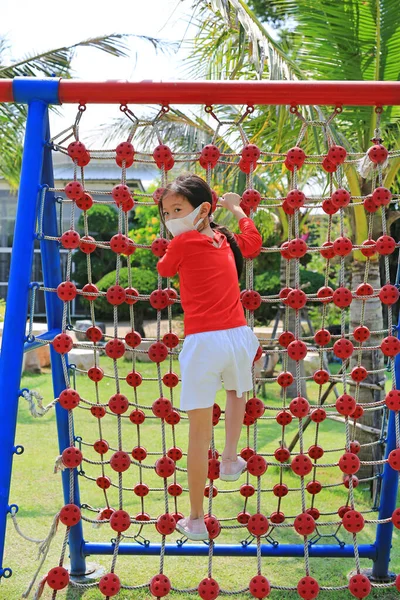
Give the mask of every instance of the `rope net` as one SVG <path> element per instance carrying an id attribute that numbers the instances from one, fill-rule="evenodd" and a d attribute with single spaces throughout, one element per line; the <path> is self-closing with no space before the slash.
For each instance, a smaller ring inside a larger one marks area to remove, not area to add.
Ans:
<path id="1" fill-rule="evenodd" d="M 31 327 L 36 293 L 55 293 L 63 302 L 62 332 L 51 342 L 62 363 L 66 386 L 57 401 L 68 412 L 69 442 L 57 465 L 70 473 L 70 502 L 60 510 L 59 519 L 66 526 L 59 564 L 50 570 L 38 589 L 37 599 L 46 584 L 53 590 L 52 599 L 69 584 L 82 590 L 97 587 L 106 599 L 123 590 L 150 589 L 152 596 L 163 597 L 173 590 L 212 599 L 221 594 L 244 594 L 263 599 L 272 589 L 297 591 L 301 598 L 315 598 L 320 590 L 350 590 L 353 596 L 363 599 L 372 588 L 396 585 L 372 583 L 362 574 L 358 546 L 370 540 L 375 525 L 392 521 L 400 528 L 400 508 L 388 519 L 377 519 L 388 411 L 396 411 L 396 448 L 387 459 L 394 470 L 400 470 L 399 392 L 395 386 L 394 357 L 399 351 L 400 343 L 393 333 L 392 309 L 400 294 L 390 281 L 389 257 L 400 244 L 389 235 L 385 210 L 399 198 L 383 186 L 383 170 L 400 154 L 382 146 L 378 111 L 374 139 L 368 153 L 347 152 L 337 141 L 340 137 L 334 122 L 341 110 L 336 109 L 326 118 L 292 106 L 293 146 L 279 154 L 258 147 L 247 137 L 258 111 L 250 106 L 228 119 L 218 116 L 218 110 L 208 105 L 209 144 L 186 153 L 165 144 L 169 107 L 163 107 L 154 118 L 139 119 L 127 106 L 120 107 L 130 123 L 129 134 L 111 148 L 93 149 L 81 142 L 80 123 L 85 107 L 80 107 L 74 124 L 51 140 L 53 149 L 71 157 L 71 181 L 62 189 L 44 187 L 40 204 L 37 237 L 66 249 L 65 280 L 54 290 L 41 285 L 32 287 Z M 138 250 L 161 257 L 170 243 L 161 223 L 157 239 L 136 240 L 130 219 L 136 208 L 156 206 L 165 185 L 182 171 L 198 171 L 215 190 L 213 210 L 218 210 L 218 196 L 225 192 L 224 183 L 240 175 L 245 181 L 241 207 L 260 224 L 278 214 L 284 226 L 284 243 L 262 248 L 259 256 L 245 260 L 245 281 L 241 297 L 250 328 L 254 327 L 260 305 L 270 303 L 280 315 L 271 336 L 261 334 L 257 364 L 274 355 L 278 361 L 274 371 L 253 370 L 253 392 L 248 394 L 240 454 L 247 462 L 247 470 L 238 483 L 219 482 L 219 454 L 223 447 L 224 395 L 218 395 L 213 414 L 214 434 L 209 454 L 206 523 L 209 534 L 207 565 L 197 569 L 194 587 L 175 579 L 167 564 L 166 544 L 191 545 L 175 529 L 176 521 L 188 513 L 188 493 L 186 477 L 187 415 L 179 409 L 179 368 L 177 360 L 182 339 L 172 308 L 180 303 L 178 284 L 158 277 L 156 289 L 147 295 L 134 287 L 132 260 Z M 64 567 L 69 531 L 79 520 L 100 528 L 103 539 L 110 540 L 111 560 L 107 574 L 97 583 L 76 583 Z M 309 553 L 319 542 L 354 546 L 354 575 L 335 586 L 320 580 Z M 302 578 L 280 585 L 269 578 L 269 564 L 262 557 L 262 547 L 299 543 L 304 551 Z M 214 573 L 219 559 L 214 550 L 221 542 L 255 549 L 237 589 L 231 589 Z M 150 577 L 119 570 L 121 548 L 128 543 L 137 547 L 160 543 L 158 567 Z M 260 295 L 255 288 L 254 263 L 266 253 L 280 253 L 284 285 L 278 295 Z M 90 189 L 85 180 L 86 169 L 92 159 L 102 159 L 120 167 L 120 181 L 104 190 Z M 56 237 L 47 235 L 42 225 L 46 192 L 55 192 L 61 210 L 70 209 L 70 225 Z M 138 163 L 159 167 L 160 187 L 153 193 L 130 190 L 128 183 L 129 168 Z M 105 239 L 99 239 L 90 220 L 94 206 L 110 205 L 118 214 L 118 227 Z M 305 256 L 324 257 L 324 286 L 314 290 L 300 281 L 300 267 Z M 85 341 L 78 341 L 70 317 L 70 302 L 79 295 L 87 301 L 91 318 Z M 99 248 L 113 257 L 115 280 L 107 290 L 98 289 L 93 257 Z M 151 305 L 156 323 L 155 334 L 143 338 L 136 330 L 137 311 L 143 303 Z M 350 195 L 345 172 L 355 166 L 372 183 L 368 195 Z M 258 189 L 266 172 L 286 173 L 287 188 L 272 196 Z M 75 348 L 91 351 L 93 365 L 86 370 L 68 363 L 68 353 Z M 106 335 L 97 325 L 96 306 L 107 301 L 114 318 Z M 87 280 L 81 288 L 74 283 L 73 255 L 85 253 Z M 326 234 L 324 243 L 309 243 L 303 229 L 304 215 Z M 350 240 L 349 225 L 362 218 L 367 222 L 368 237 L 356 245 Z M 316 332 L 304 327 L 301 319 L 308 307 L 317 307 L 321 326 Z M 369 415 L 376 426 L 374 441 L 358 442 L 363 417 Z M 365 324 L 367 315 L 385 305 L 387 326 L 371 328 Z M 350 280 L 348 259 L 355 252 L 363 269 L 356 286 Z M 305 154 L 308 138 L 317 134 L 325 154 Z M 380 259 L 384 285 L 370 283 L 370 274 Z M 80 476 L 81 507 L 74 504 L 74 469 Z M 337 315 L 341 326 L 333 333 L 328 327 L 329 310 Z M 315 356 L 318 364 L 310 375 L 303 366 L 307 355 Z M 372 509 L 359 489 L 371 485 L 374 492 Z M 140 150 L 145 135 L 158 143 L 154 151 Z M 339 372 L 330 374 L 327 357 L 335 357 Z M 129 322 L 120 323 L 121 306 L 128 306 Z M 384 390 L 385 369 L 391 373 L 391 387 Z M 357 322 L 349 318 L 351 306 L 358 305 Z M 372 395 L 368 403 L 359 398 L 366 387 Z M 78 214 L 83 220 L 83 236 L 78 230 Z M 266 386 L 266 398 L 259 398 L 261 386 Z M 333 431 L 329 444 L 325 445 L 324 436 Z"/>

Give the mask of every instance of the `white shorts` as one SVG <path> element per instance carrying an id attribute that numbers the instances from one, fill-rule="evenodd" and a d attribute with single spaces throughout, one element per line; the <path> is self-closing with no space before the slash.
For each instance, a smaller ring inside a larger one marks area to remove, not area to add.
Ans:
<path id="1" fill-rule="evenodd" d="M 234 390 L 239 398 L 245 392 L 252 389 L 252 366 L 259 344 L 258 339 L 248 326 L 235 327 L 237 328 L 192 334 L 186 336 L 179 358 L 182 382 L 180 408 L 185 411 L 213 406 L 216 393 L 222 386 L 222 381 L 226 390 Z"/>

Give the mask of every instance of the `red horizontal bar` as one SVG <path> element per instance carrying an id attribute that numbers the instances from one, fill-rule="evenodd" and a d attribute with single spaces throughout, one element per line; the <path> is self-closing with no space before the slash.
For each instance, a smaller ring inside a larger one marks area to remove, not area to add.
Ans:
<path id="1" fill-rule="evenodd" d="M 400 104 L 400 82 L 380 82 L 292 81 L 288 82 L 276 81 L 235 81 L 231 82 L 199 81 L 153 82 L 149 81 L 135 82 L 109 81 L 98 83 L 61 80 L 59 90 L 60 103 L 82 103 L 157 104 L 237 104 L 258 105 L 262 104 L 283 105 L 381 105 L 393 105 Z"/>
<path id="2" fill-rule="evenodd" d="M 118 81 L 88 82 L 72 80 L 61 80 L 59 84 L 59 95 L 60 103 L 75 103 L 85 104 L 89 103 L 144 104 L 237 104 L 258 105 L 262 104 L 281 105 L 305 105 L 360 106 L 364 105 L 373 106 L 400 105 L 400 82 L 396 81 L 192 81 L 157 82 L 148 81 L 134 82 Z M 12 80 L 8 79 L 0 80 L 0 103 L 13 101 Z M 35 85 L 35 91 L 32 91 L 32 100 L 36 97 L 40 80 L 36 79 L 31 83 Z M 29 90 L 25 88 L 25 96 L 29 97 Z M 43 85 L 48 84 L 48 80 L 43 80 Z M 27 80 L 24 85 L 30 85 Z"/>
<path id="3" fill-rule="evenodd" d="M 0 79 L 0 102 L 12 102 L 13 100 L 13 96 L 12 79 Z"/>

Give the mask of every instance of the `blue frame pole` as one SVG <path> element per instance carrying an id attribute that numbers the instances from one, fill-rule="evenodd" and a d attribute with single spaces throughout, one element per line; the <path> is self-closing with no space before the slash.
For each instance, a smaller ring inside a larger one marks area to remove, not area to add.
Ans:
<path id="1" fill-rule="evenodd" d="M 45 287 L 56 288 L 62 282 L 62 275 L 58 241 L 40 240 L 44 283 Z M 70 565 L 70 576 L 83 576 L 86 572 L 86 563 L 83 551 L 83 533 L 82 520 L 76 525 L 71 527 L 69 535 Z M 56 201 L 54 192 L 47 191 L 45 195 L 43 217 L 43 233 L 48 236 L 58 237 Z M 47 322 L 49 330 L 61 330 L 62 325 L 63 303 L 55 293 L 45 292 Z M 65 448 L 70 446 L 68 419 L 68 412 L 58 404 L 55 406 L 60 455 Z M 66 387 L 62 365 L 61 356 L 50 346 L 54 395 L 58 397 Z M 44 156 L 42 182 L 54 189 L 54 178 L 51 149 L 46 145 Z M 70 503 L 70 470 L 68 469 L 62 472 L 62 481 L 65 504 Z M 77 470 L 74 468 L 74 495 L 73 502 L 80 507 L 80 500 Z M 47 116 L 46 139 L 50 138 L 48 119 Z"/>
<path id="2" fill-rule="evenodd" d="M 2 569 L 6 528 L 14 446 L 17 419 L 19 394 L 29 297 L 29 292 L 34 246 L 34 235 L 38 202 L 38 195 L 41 179 L 47 105 L 40 101 L 32 101 L 28 108 L 24 148 L 12 255 L 0 361 L 0 380 L 2 384 L 0 399 L 0 421 L 2 425 L 2 442 L 0 446 L 0 568 L 3 575 Z"/>
<path id="3" fill-rule="evenodd" d="M 349 544 L 341 546 L 330 544 L 309 544 L 309 555 L 313 557 L 354 558 L 354 546 Z M 304 557 L 304 546 L 300 544 L 261 544 L 261 555 L 271 557 Z M 206 544 L 185 544 L 180 546 L 176 544 L 165 544 L 165 555 L 174 556 L 208 556 L 210 547 Z M 213 551 L 214 556 L 237 556 L 250 557 L 257 556 L 257 547 L 254 543 L 246 546 L 239 545 L 215 544 Z M 151 543 L 147 546 L 140 544 L 134 544 L 124 543 L 119 546 L 118 551 L 119 555 L 133 555 L 150 556 L 159 555 L 161 551 L 161 544 Z M 101 555 L 112 555 L 115 547 L 112 543 L 98 543 L 84 542 L 84 555 L 96 554 Z M 359 545 L 359 554 L 361 558 L 375 559 L 377 551 L 374 544 Z"/>
<path id="4" fill-rule="evenodd" d="M 391 521 L 383 524 L 378 524 L 376 536 L 377 557 L 373 564 L 372 573 L 372 578 L 375 580 L 385 581 L 392 578 L 389 572 L 390 553 L 392 546 L 393 524 Z M 380 506 L 378 519 L 386 519 L 391 517 L 396 507 L 399 473 L 392 469 L 389 463 L 385 463 L 383 474 Z M 390 410 L 389 413 L 387 440 L 385 458 L 387 458 L 390 452 L 396 448 L 396 443 L 395 420 L 400 417 L 396 412 Z M 399 389 L 400 379 L 400 354 L 395 357 L 395 371 L 396 389 Z M 400 313 L 397 330 L 398 336 L 400 338 Z"/>

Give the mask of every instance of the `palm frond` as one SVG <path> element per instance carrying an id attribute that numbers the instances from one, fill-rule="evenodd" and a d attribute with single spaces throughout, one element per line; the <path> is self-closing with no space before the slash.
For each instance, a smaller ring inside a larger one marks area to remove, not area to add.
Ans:
<path id="1" fill-rule="evenodd" d="M 70 46 L 65 46 L 37 54 L 28 54 L 21 59 L 7 66 L 0 66 L 0 78 L 12 78 L 18 76 L 36 76 L 40 75 L 48 77 L 52 75 L 66 77 L 70 76 L 71 62 L 77 48 L 86 47 L 94 48 L 116 57 L 124 57 L 128 56 L 128 47 L 125 40 L 129 37 L 133 37 L 141 40 L 145 40 L 152 44 L 156 50 L 169 51 L 174 47 L 174 44 L 150 36 L 138 35 L 111 34 L 109 35 L 95 37 L 84 40 Z"/>

